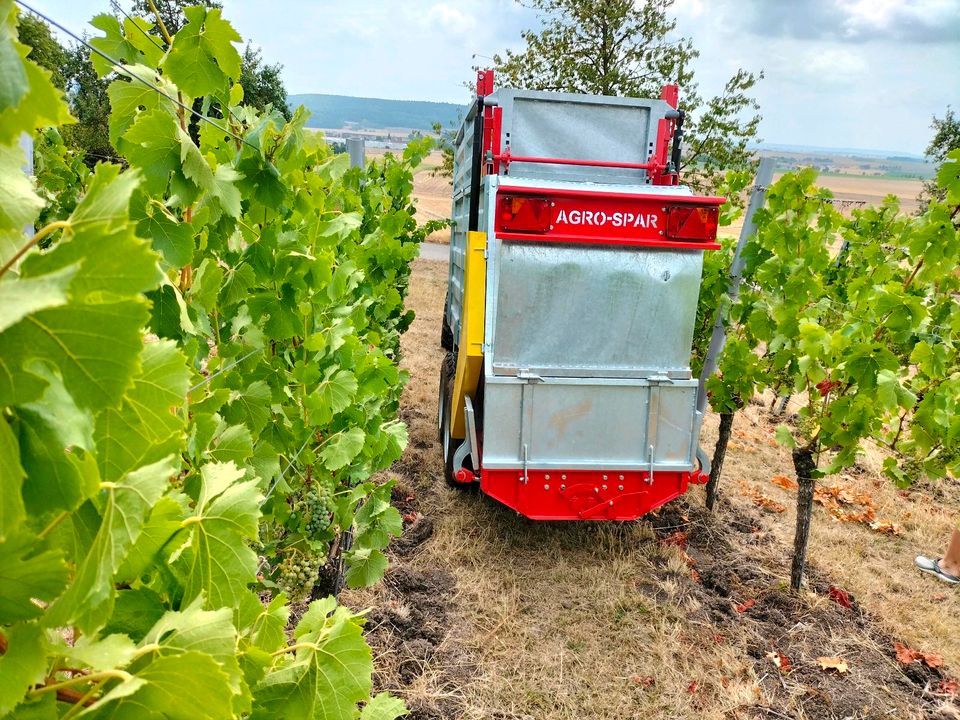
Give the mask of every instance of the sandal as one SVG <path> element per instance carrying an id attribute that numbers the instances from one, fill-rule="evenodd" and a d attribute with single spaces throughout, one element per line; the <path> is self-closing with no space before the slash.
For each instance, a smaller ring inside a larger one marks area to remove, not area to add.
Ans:
<path id="1" fill-rule="evenodd" d="M 956 584 L 960 583 L 960 577 L 948 573 L 940 567 L 940 560 L 931 559 L 921 555 L 915 559 L 916 566 L 923 572 L 933 575 L 942 581 L 951 584 Z"/>

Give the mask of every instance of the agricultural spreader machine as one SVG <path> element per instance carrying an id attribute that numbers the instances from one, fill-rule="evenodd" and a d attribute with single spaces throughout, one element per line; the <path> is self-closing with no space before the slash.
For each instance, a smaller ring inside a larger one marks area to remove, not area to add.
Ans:
<path id="1" fill-rule="evenodd" d="M 678 178 L 683 117 L 676 86 L 665 86 L 660 99 L 640 99 L 493 88 L 493 71 L 478 72 L 477 95 L 456 136 L 448 291 L 440 342 L 447 352 L 440 371 L 439 426 L 447 482 L 460 487 L 478 483 L 481 491 L 532 519 L 635 519 L 684 493 L 690 483 L 706 481 L 707 461 L 698 444 L 702 416 L 695 405 L 699 381 L 691 375 L 690 356 L 704 252 L 715 249 L 720 197 L 695 196 Z"/>

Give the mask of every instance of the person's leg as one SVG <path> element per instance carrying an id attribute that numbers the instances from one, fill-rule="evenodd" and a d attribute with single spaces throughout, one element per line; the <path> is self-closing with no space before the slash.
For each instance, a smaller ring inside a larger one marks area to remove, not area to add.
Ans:
<path id="1" fill-rule="evenodd" d="M 946 551 L 940 563 L 941 569 L 950 574 L 956 576 L 960 576 L 960 530 L 954 528 L 951 538 Z"/>

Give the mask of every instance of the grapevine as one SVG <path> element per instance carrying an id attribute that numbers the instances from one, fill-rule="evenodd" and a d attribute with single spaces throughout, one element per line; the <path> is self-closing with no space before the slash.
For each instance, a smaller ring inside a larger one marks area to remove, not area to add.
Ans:
<path id="1" fill-rule="evenodd" d="M 747 284 L 729 313 L 729 337 L 715 374 L 707 383 L 713 408 L 722 413 L 735 413 L 747 398 L 773 384 L 784 385 L 801 403 L 796 425 L 778 427 L 777 438 L 791 449 L 799 486 L 792 583 L 798 589 L 803 576 L 815 481 L 855 462 L 864 442 L 871 442 L 889 451 L 883 468 L 901 486 L 923 475 L 938 477 L 959 472 L 960 425 L 954 419 L 960 396 L 958 374 L 958 279 L 954 270 L 960 258 L 960 152 L 953 152 L 937 175 L 947 203 L 932 203 L 921 216 L 910 218 L 900 213 L 896 201 L 889 198 L 881 207 L 858 210 L 845 219 L 828 204 L 829 192 L 815 187 L 813 170 L 787 174 L 768 190 L 769 207 L 757 213 L 757 232 L 745 248 Z"/>
<path id="2" fill-rule="evenodd" d="M 96 17 L 94 66 L 109 81 L 111 141 L 126 164 L 101 163 L 90 173 L 62 146 L 56 128 L 70 121 L 66 103 L 17 39 L 17 11 L 11 0 L 0 0 L 0 54 L 4 59 L 4 82 L 0 84 L 0 545 L 0 716 L 139 717 L 146 706 L 159 717 L 392 719 L 404 713 L 403 703 L 384 694 L 371 698 L 372 656 L 362 637 L 362 619 L 328 598 L 312 602 L 288 634 L 287 590 L 299 600 L 318 595 L 314 582 L 337 534 L 351 530 L 355 541 L 343 557 L 350 586 L 370 585 L 385 572 L 384 546 L 401 530 L 400 516 L 389 503 L 391 483 L 374 484 L 369 477 L 401 456 L 407 429 L 395 418 L 406 374 L 399 370 L 399 337 L 412 320 L 403 303 L 411 265 L 425 231 L 413 218 L 411 170 L 430 149 L 425 140 L 358 170 L 306 129 L 303 109 L 290 119 L 245 107 L 239 85 L 239 37 L 217 8 L 187 8 L 185 26 L 171 38 L 148 18 Z M 24 172 L 19 136 L 43 128 L 36 137 L 36 185 Z M 310 507 L 306 525 L 293 509 L 300 502 Z"/>

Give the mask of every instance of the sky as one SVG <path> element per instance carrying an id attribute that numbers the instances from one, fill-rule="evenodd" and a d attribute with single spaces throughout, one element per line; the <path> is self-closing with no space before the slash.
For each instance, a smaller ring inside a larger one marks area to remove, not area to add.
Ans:
<path id="1" fill-rule="evenodd" d="M 709 97 L 721 91 L 725 81 L 741 67 L 765 75 L 753 92 L 761 106 L 760 138 L 766 143 L 884 150 L 922 153 L 932 135 L 931 117 L 942 117 L 948 104 L 960 112 L 960 0 L 676 0 L 672 10 L 678 21 L 677 33 L 692 38 L 701 55 L 695 65 L 700 94 Z M 510 0 L 223 0 L 224 14 L 244 37 L 260 47 L 267 62 L 281 62 L 288 93 L 326 93 L 372 97 L 467 103 L 463 82 L 471 78 L 471 67 L 508 48 L 522 48 L 521 31 L 539 27 L 537 13 Z M 76 33 L 93 32 L 87 23 L 93 15 L 109 10 L 109 0 L 25 0 Z M 130 0 L 119 0 L 127 10 Z"/>

